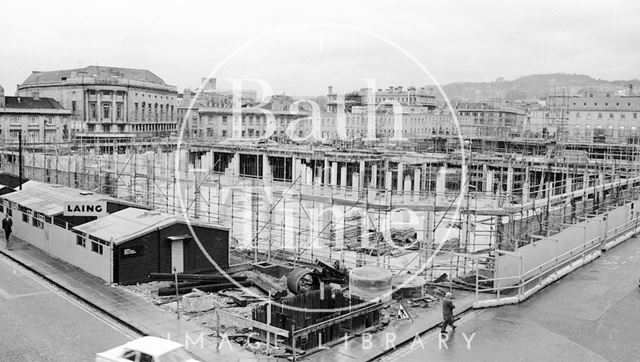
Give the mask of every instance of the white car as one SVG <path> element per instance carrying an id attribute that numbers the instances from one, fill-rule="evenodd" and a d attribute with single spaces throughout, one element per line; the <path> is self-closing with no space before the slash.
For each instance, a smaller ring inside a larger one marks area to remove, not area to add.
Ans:
<path id="1" fill-rule="evenodd" d="M 129 361 L 142 362 L 199 362 L 191 357 L 183 345 L 169 340 L 151 336 L 147 336 L 129 342 L 121 346 L 96 354 L 95 362 L 125 362 Z"/>

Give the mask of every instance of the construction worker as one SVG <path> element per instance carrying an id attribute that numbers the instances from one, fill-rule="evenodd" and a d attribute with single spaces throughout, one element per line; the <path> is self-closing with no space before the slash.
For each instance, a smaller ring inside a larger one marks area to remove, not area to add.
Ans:
<path id="1" fill-rule="evenodd" d="M 446 328 L 448 324 L 455 330 L 453 310 L 455 309 L 455 305 L 451 301 L 452 296 L 452 292 L 447 292 L 442 302 L 442 306 L 443 320 L 441 327 L 441 333 L 446 333 Z"/>

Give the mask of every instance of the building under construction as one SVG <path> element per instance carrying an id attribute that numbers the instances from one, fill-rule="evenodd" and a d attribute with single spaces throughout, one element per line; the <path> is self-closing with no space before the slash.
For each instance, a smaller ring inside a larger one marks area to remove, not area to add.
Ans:
<path id="1" fill-rule="evenodd" d="M 428 279 L 436 279 L 445 273 L 461 283 L 496 286 L 501 275 L 497 269 L 506 253 L 517 253 L 591 219 L 603 220 L 610 211 L 624 206 L 630 211 L 622 222 L 628 229 L 630 220 L 636 220 L 637 187 L 640 183 L 636 145 L 574 144 L 570 146 L 537 140 L 475 140 L 461 144 L 456 138 L 444 141 L 435 152 L 411 152 L 372 148 L 340 150 L 329 147 L 235 144 L 210 145 L 191 143 L 178 149 L 173 144 L 129 147 L 124 153 L 102 152 L 105 148 L 23 151 L 23 175 L 30 179 L 98 192 L 199 221 L 220 224 L 229 228 L 234 255 L 257 262 L 309 263 L 317 259 L 328 261 L 341 260 L 347 266 L 377 265 L 397 273 L 420 273 Z M 2 156 L 2 171 L 19 174 L 17 151 L 5 150 Z M 607 231 L 619 226 L 610 219 L 601 229 L 597 244 L 608 240 Z M 555 247 L 537 258 L 543 262 L 571 249 Z M 573 247 L 593 240 L 586 235 L 568 243 Z"/>

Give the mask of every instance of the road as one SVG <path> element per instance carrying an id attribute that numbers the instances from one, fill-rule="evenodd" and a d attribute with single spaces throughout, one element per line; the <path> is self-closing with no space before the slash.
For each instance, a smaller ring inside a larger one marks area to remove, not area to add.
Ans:
<path id="1" fill-rule="evenodd" d="M 637 284 L 640 274 L 640 239 L 635 238 L 605 253 L 602 257 L 562 279 L 521 304 L 473 311 L 463 316 L 456 330 L 443 337 L 435 330 L 398 349 L 382 360 L 389 361 L 623 361 L 640 360 L 640 289 Z"/>
<path id="2" fill-rule="evenodd" d="M 96 352 L 105 350 L 123 343 L 138 336 L 109 318 L 61 291 L 52 285 L 0 254 L 0 361 L 93 361 Z"/>

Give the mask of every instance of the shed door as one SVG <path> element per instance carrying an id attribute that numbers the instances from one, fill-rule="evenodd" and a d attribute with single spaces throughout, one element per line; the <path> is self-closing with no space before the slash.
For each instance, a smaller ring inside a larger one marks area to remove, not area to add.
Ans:
<path id="1" fill-rule="evenodd" d="M 184 272 L 184 260 L 183 243 L 183 239 L 178 239 L 180 240 L 175 240 L 171 241 L 171 270 L 180 273 Z"/>

